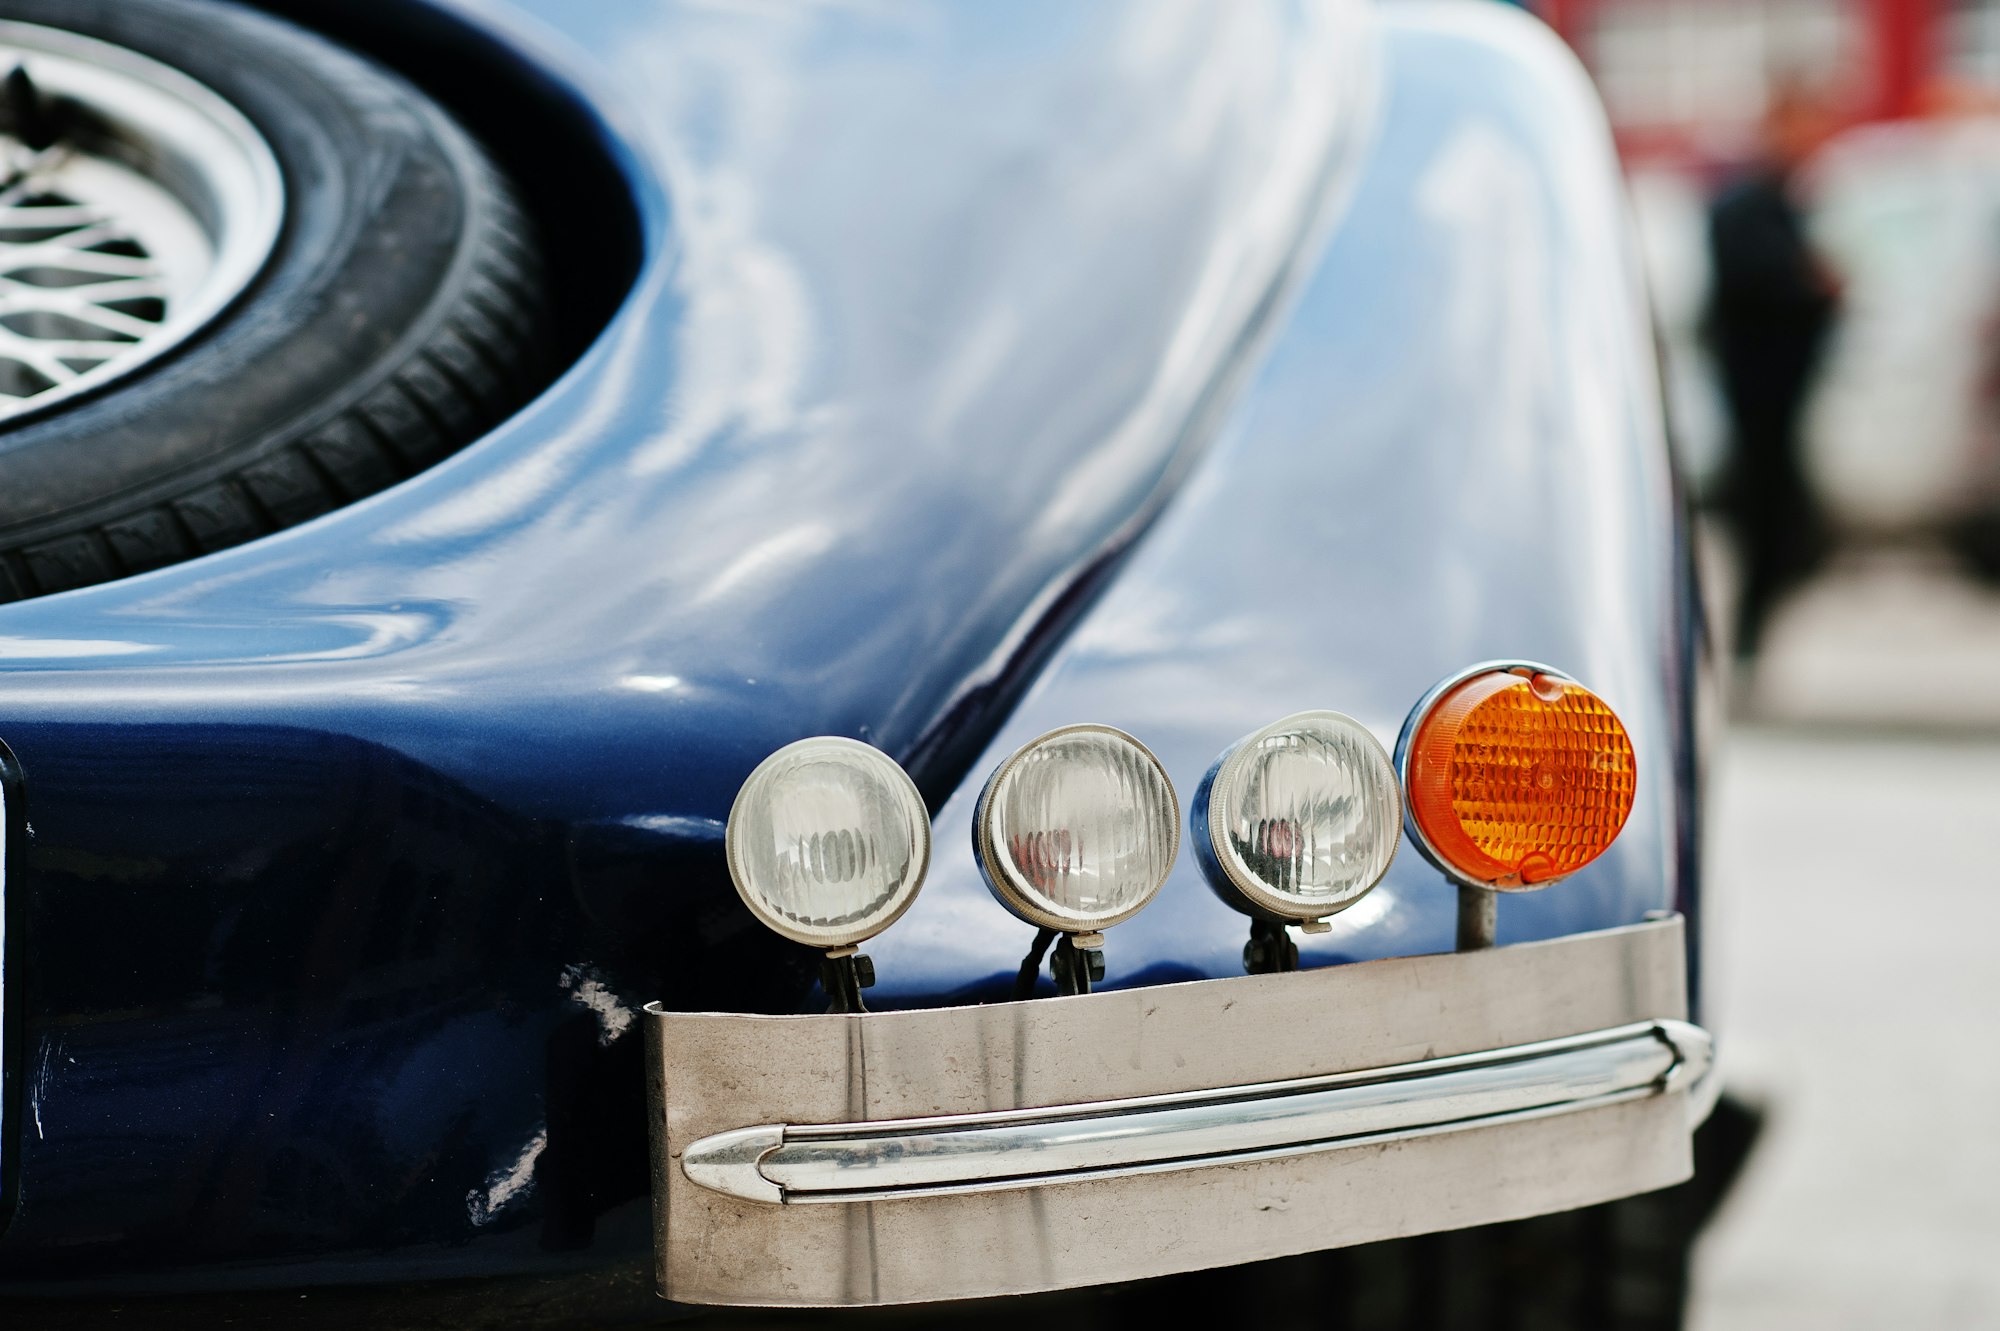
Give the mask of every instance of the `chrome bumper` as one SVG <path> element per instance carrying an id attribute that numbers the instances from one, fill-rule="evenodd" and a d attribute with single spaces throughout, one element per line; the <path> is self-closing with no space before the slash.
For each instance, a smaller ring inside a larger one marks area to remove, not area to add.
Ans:
<path id="1" fill-rule="evenodd" d="M 1711 1065 L 1708 1036 L 1686 1022 L 1680 920 L 1503 949 L 984 1007 L 849 1016 L 763 1017 L 647 1011 L 653 1081 L 656 1239 L 662 1294 L 698 1303 L 849 1306 L 984 1296 L 1142 1277 L 1559 1210 L 1672 1184 L 1690 1172 L 1689 1136 Z"/>

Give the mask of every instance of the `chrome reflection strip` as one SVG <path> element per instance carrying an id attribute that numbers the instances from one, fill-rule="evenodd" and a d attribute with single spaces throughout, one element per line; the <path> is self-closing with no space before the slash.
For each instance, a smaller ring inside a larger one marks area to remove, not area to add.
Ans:
<path id="1" fill-rule="evenodd" d="M 991 1191 L 1307 1153 L 1589 1108 L 1640 1096 L 1680 1091 L 1701 1080 L 1713 1059 L 1710 1039 L 1702 1029 L 1681 1021 L 1659 1020 L 1537 1043 L 1332 1076 L 1047 1108 L 841 1124 L 761 1125 L 714 1134 L 689 1144 L 681 1164 L 687 1178 L 716 1192 L 767 1203 L 844 1202 Z"/>

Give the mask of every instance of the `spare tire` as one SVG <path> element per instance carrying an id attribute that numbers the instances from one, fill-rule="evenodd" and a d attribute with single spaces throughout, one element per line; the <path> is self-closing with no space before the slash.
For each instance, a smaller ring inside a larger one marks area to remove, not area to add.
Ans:
<path id="1" fill-rule="evenodd" d="M 521 207 L 485 154 L 440 108 L 396 75 L 287 23 L 209 0 L 0 0 L 0 278 L 14 296 L 0 300 L 0 602 L 74 588 L 163 566 L 288 527 L 386 487 L 475 440 L 541 385 L 546 353 L 539 254 Z"/>

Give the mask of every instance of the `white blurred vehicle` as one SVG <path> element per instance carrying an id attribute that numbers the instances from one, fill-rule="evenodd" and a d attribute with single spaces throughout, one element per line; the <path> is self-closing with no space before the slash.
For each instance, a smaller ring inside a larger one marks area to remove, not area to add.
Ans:
<path id="1" fill-rule="evenodd" d="M 1807 420 L 1807 469 L 1838 530 L 1886 536 L 1942 529 L 1960 536 L 2000 514 L 2000 305 L 2000 117 L 1957 117 L 1866 126 L 1846 132 L 1825 149 L 1810 174 L 1813 238 L 1846 282 L 1844 307 Z"/>
<path id="2" fill-rule="evenodd" d="M 1843 307 L 1805 425 L 1806 470 L 1837 534 L 1867 538 L 1945 534 L 1987 577 L 2000 576 L 2000 116 L 1962 117 L 1871 125 L 1847 131 L 1825 148 L 1807 180 L 1813 238 L 1845 283 Z M 1642 166 L 1631 174 L 1631 193 L 1665 347 L 1668 389 L 1681 456 L 1699 491 L 1710 489 L 1726 464 L 1728 426 L 1712 364 L 1701 348 L 1700 324 L 1710 278 L 1704 186 L 1688 171 Z"/>

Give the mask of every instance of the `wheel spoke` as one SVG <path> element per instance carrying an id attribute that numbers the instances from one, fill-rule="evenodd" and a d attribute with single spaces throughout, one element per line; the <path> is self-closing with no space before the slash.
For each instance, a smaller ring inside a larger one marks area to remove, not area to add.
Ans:
<path id="1" fill-rule="evenodd" d="M 37 100 L 17 87 L 26 76 L 13 77 L 8 93 L 15 114 L 0 129 L 0 421 L 76 391 L 112 381 L 197 329 L 241 291 L 271 252 L 282 216 L 282 193 L 270 147 L 218 97 L 146 57 L 110 58 L 100 43 L 77 48 L 69 38 L 44 42 L 23 26 L 8 32 L 9 62 L 66 106 L 62 126 L 89 125 L 89 133 L 54 132 L 20 108 Z"/>
<path id="2" fill-rule="evenodd" d="M 25 206 L 0 204 L 0 229 L 72 229 L 104 221 L 102 210 L 91 206 L 76 204 Z M 9 188 L 18 190 L 21 186 L 17 184 Z"/>
<path id="3" fill-rule="evenodd" d="M 108 276 L 147 276 L 158 270 L 152 258 L 101 252 L 87 247 L 111 241 L 128 239 L 121 229 L 109 222 L 101 222 L 57 239 L 21 244 L 0 243 L 0 273 L 10 273 L 32 268 L 47 267 Z"/>

